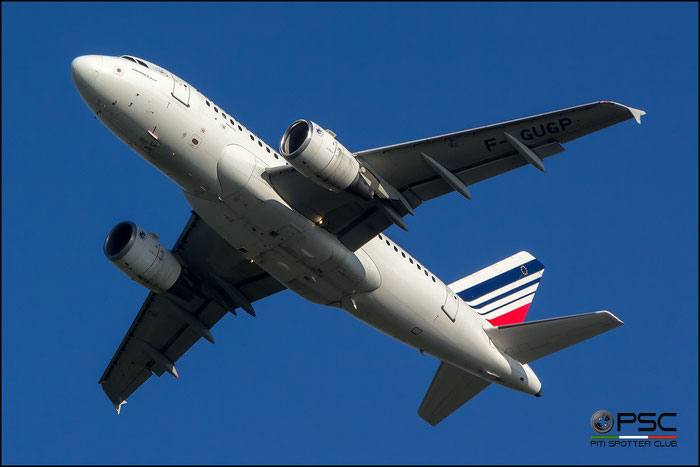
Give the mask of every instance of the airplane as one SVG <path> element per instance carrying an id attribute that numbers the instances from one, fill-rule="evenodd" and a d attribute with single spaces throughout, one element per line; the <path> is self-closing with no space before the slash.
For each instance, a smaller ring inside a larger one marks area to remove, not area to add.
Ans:
<path id="1" fill-rule="evenodd" d="M 150 61 L 132 56 L 83 55 L 73 59 L 70 70 L 77 91 L 99 121 L 140 156 L 177 184 L 193 212 L 171 250 L 161 244 L 157 235 L 128 220 L 115 225 L 104 240 L 104 255 L 120 270 L 150 292 L 99 381 L 118 414 L 129 396 L 153 374 L 179 376 L 174 363 L 201 338 L 215 343 L 211 328 L 225 315 L 240 310 L 255 316 L 253 302 L 288 288 L 308 301 L 341 309 L 391 337 L 441 361 L 417 413 L 433 427 L 492 383 L 539 397 L 543 387 L 529 363 L 624 324 L 608 310 L 525 323 L 527 313 L 544 271 L 544 265 L 525 250 L 449 284 L 384 234 L 391 225 L 407 230 L 404 218 L 424 202 L 454 191 L 471 200 L 468 186 L 520 167 L 533 166 L 544 173 L 544 159 L 564 151 L 562 144 L 634 117 L 638 124 L 646 112 L 611 101 L 600 101 L 463 131 L 351 153 L 337 140 L 334 132 L 306 119 L 296 120 L 284 133 L 278 150 L 264 142 L 237 119 L 184 80 Z"/>

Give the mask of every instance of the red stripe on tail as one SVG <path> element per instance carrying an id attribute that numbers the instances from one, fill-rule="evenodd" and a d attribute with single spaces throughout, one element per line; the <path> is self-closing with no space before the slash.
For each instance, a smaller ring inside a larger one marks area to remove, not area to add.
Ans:
<path id="1" fill-rule="evenodd" d="M 527 312 L 531 304 L 529 303 L 525 305 L 488 321 L 494 326 L 500 326 L 505 325 L 516 324 L 524 322 Z"/>

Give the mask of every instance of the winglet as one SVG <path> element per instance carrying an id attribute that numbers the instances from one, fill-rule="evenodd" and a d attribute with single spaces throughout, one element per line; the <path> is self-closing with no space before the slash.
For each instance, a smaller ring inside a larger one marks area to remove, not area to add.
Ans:
<path id="1" fill-rule="evenodd" d="M 121 406 L 127 403 L 127 401 L 125 400 L 122 401 L 116 404 L 114 404 L 114 407 L 118 415 L 120 414 Z"/>
<path id="2" fill-rule="evenodd" d="M 641 124 L 641 117 L 646 114 L 646 112 L 642 110 L 630 107 L 620 103 L 612 101 L 602 101 L 602 103 L 607 104 L 613 104 L 626 108 L 631 114 L 634 118 L 638 124 Z"/>
<path id="3" fill-rule="evenodd" d="M 633 116 L 638 124 L 641 124 L 641 116 L 646 115 L 646 112 L 642 110 L 629 107 L 627 107 L 627 108 Z"/>
<path id="4" fill-rule="evenodd" d="M 617 324 L 614 326 L 616 327 L 624 325 L 624 322 L 612 313 L 610 311 L 604 310 L 594 312 L 597 314 L 603 314 L 608 315 L 615 320 L 615 321 L 620 324 Z"/>

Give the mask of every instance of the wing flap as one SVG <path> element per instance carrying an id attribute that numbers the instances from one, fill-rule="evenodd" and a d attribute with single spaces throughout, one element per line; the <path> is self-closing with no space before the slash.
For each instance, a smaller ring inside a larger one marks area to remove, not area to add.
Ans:
<path id="1" fill-rule="evenodd" d="M 419 416 L 435 427 L 440 422 L 488 386 L 489 382 L 468 373 L 446 362 L 441 362 L 438 369 L 418 411 Z"/>

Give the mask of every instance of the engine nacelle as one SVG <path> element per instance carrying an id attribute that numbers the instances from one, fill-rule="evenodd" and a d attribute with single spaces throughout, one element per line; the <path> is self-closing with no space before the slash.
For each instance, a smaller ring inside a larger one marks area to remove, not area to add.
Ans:
<path id="1" fill-rule="evenodd" d="M 368 199 L 372 199 L 374 192 L 362 175 L 365 171 L 353 154 L 337 141 L 333 134 L 309 120 L 300 119 L 293 123 L 284 134 L 280 146 L 280 154 L 294 167 L 302 174 L 316 183 L 332 191 L 337 192 L 348 190 Z"/>
<path id="2" fill-rule="evenodd" d="M 113 228 L 105 239 L 104 248 L 105 256 L 119 269 L 131 279 L 154 292 L 159 293 L 182 287 L 174 287 L 182 275 L 182 266 L 170 251 L 159 243 L 156 237 L 133 223 L 126 221 L 118 224 Z"/>

